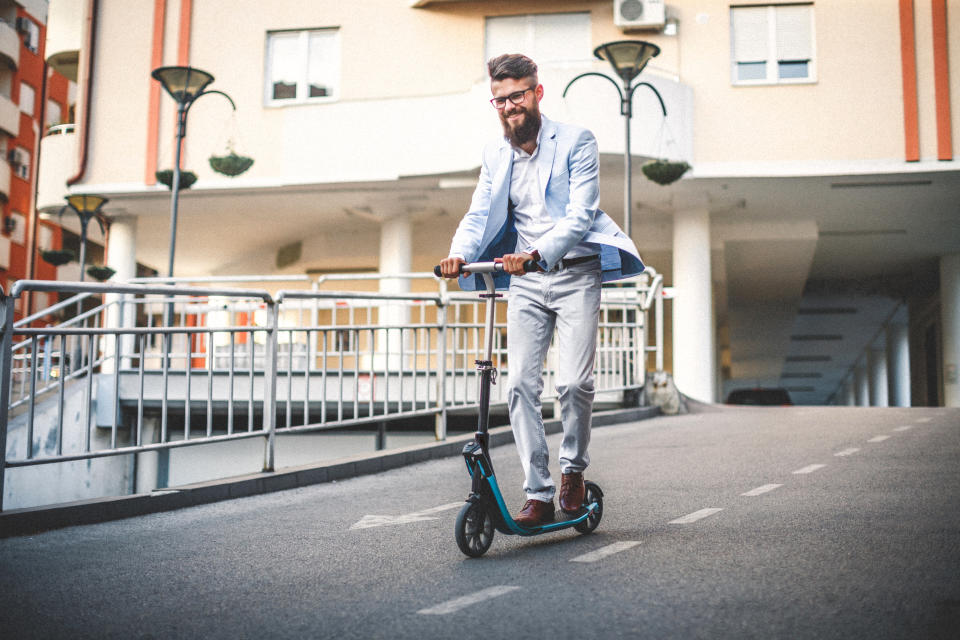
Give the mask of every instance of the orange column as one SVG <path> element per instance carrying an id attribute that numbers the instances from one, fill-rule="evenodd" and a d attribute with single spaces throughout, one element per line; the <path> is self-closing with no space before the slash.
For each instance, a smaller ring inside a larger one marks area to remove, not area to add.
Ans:
<path id="1" fill-rule="evenodd" d="M 914 11 L 913 0 L 900 0 L 899 7 L 900 14 L 901 48 L 904 118 L 905 150 L 905 160 L 909 162 L 915 162 L 920 160 L 919 145 L 916 48 L 914 24 Z"/>
<path id="2" fill-rule="evenodd" d="M 932 0 L 933 44 L 937 130 L 938 150 L 938 160 L 947 161 L 952 160 L 951 105 L 950 97 L 946 4 L 945 0 Z"/>
<path id="3" fill-rule="evenodd" d="M 162 85 L 151 77 L 148 110 L 148 124 L 145 171 L 145 185 L 156 185 L 156 180 L 159 128 L 159 108 L 162 90 Z M 162 66 L 165 12 L 165 0 L 154 0 L 153 32 L 152 37 L 151 70 Z"/>

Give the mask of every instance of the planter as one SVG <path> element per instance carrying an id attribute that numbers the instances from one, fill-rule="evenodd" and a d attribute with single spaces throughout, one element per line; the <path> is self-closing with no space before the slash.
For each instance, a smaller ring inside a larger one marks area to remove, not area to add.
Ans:
<path id="1" fill-rule="evenodd" d="M 73 251 L 66 249 L 59 249 L 55 250 L 50 250 L 42 251 L 41 254 L 42 259 L 52 265 L 59 266 L 69 263 L 75 259 L 75 255 Z"/>
<path id="2" fill-rule="evenodd" d="M 92 265 L 86 268 L 86 273 L 95 279 L 101 282 L 106 281 L 116 273 L 114 269 L 104 265 Z"/>
<path id="3" fill-rule="evenodd" d="M 668 185 L 678 180 L 687 171 L 692 167 L 687 162 L 673 162 L 665 160 L 655 160 L 645 164 L 640 168 L 647 178 L 661 185 Z"/>
<path id="4" fill-rule="evenodd" d="M 253 158 L 239 155 L 231 150 L 228 155 L 222 156 L 210 156 L 209 161 L 210 165 L 213 170 L 224 175 L 232 177 L 242 174 L 250 168 L 254 162 Z"/>
<path id="5" fill-rule="evenodd" d="M 197 180 L 197 175 L 190 171 L 181 171 L 179 190 L 189 189 Z M 158 181 L 163 184 L 169 189 L 172 189 L 173 175 L 173 170 L 162 170 L 155 172 L 155 176 Z"/>

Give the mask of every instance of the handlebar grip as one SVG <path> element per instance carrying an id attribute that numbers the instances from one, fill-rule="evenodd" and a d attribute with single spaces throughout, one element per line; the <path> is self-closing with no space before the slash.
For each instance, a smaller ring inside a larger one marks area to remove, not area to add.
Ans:
<path id="1" fill-rule="evenodd" d="M 442 274 L 440 265 L 436 265 L 433 269 L 435 276 L 439 278 L 442 277 Z"/>
<path id="2" fill-rule="evenodd" d="M 535 272 L 539 270 L 539 266 L 535 260 L 527 260 L 523 265 L 524 272 L 528 273 Z"/>

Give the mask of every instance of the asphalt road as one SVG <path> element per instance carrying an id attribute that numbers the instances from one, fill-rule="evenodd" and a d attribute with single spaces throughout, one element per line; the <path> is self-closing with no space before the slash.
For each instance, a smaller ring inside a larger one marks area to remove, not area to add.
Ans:
<path id="1" fill-rule="evenodd" d="M 534 538 L 497 535 L 486 557 L 469 560 L 458 551 L 453 536 L 454 519 L 469 486 L 462 460 L 450 458 L 367 477 L 131 519 L 0 540 L 0 637 L 7 638 L 800 638 L 960 638 L 960 409 L 795 408 L 710 408 L 702 413 L 595 429 L 588 475 L 605 489 L 605 514 L 595 533 L 584 536 L 570 530 Z M 521 504 L 519 465 L 512 445 L 493 451 L 499 479 L 512 509 Z"/>

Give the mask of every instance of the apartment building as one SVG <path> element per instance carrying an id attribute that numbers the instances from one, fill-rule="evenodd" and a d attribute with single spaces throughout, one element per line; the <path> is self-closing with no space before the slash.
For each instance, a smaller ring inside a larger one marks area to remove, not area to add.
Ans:
<path id="1" fill-rule="evenodd" d="M 47 61 L 76 60 L 77 126 L 41 140 L 37 211 L 54 212 L 68 193 L 96 193 L 109 197 L 107 260 L 121 278 L 134 276 L 137 263 L 163 271 L 169 252 L 170 192 L 154 175 L 173 166 L 176 105 L 149 73 L 157 67 L 174 65 L 200 68 L 216 77 L 209 89 L 227 93 L 237 109 L 216 93 L 201 97 L 190 107 L 181 165 L 199 178 L 180 198 L 175 274 L 179 276 L 428 270 L 442 257 L 475 186 L 483 143 L 500 132 L 491 106 L 484 60 L 506 51 L 526 52 L 540 63 L 546 115 L 593 129 L 601 150 L 601 205 L 616 221 L 630 216 L 633 237 L 645 259 L 670 285 L 667 364 L 682 391 L 700 400 L 720 400 L 739 387 L 786 387 L 797 404 L 960 405 L 960 210 L 960 173 L 953 151 L 960 136 L 960 83 L 949 79 L 960 62 L 960 0 L 817 0 L 806 2 L 611 0 L 380 0 L 311 2 L 240 0 L 51 0 Z M 581 73 L 612 71 L 592 53 L 602 43 L 626 39 L 648 40 L 661 50 L 642 72 L 629 126 L 633 164 L 630 211 L 623 204 L 626 138 L 619 100 L 611 84 L 591 75 L 566 86 Z M 639 167 L 655 157 L 688 162 L 693 169 L 669 187 L 652 183 Z M 255 159 L 251 169 L 233 178 L 214 172 L 208 160 L 231 149 Z"/>
<path id="2" fill-rule="evenodd" d="M 58 133 L 70 126 L 71 118 L 70 86 L 66 77 L 46 67 L 44 50 L 47 34 L 47 2 L 42 0 L 13 1 L 5 0 L 0 3 L 0 150 L 0 198 L 2 213 L 2 226 L 0 230 L 0 286 L 7 290 L 14 281 L 25 278 L 55 279 L 58 275 L 54 266 L 36 258 L 40 251 L 62 247 L 61 227 L 48 221 L 38 221 L 35 215 L 34 199 L 40 138 L 49 132 Z M 23 315 L 25 310 L 22 305 L 18 307 L 18 315 Z M 45 305 L 47 301 L 45 297 L 36 304 Z"/>

